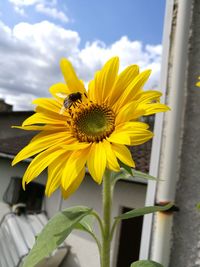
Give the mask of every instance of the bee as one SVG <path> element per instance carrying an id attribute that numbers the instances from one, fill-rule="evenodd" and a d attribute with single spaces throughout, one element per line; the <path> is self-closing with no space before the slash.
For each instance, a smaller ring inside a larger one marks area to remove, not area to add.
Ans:
<path id="1" fill-rule="evenodd" d="M 72 93 L 68 95 L 63 93 L 57 93 L 57 97 L 58 96 L 64 99 L 62 109 L 61 107 L 60 114 L 63 114 L 65 110 L 66 109 L 70 109 L 71 106 L 76 106 L 76 103 L 81 103 L 82 101 L 82 94 L 79 92 L 75 92 L 77 93 Z"/>

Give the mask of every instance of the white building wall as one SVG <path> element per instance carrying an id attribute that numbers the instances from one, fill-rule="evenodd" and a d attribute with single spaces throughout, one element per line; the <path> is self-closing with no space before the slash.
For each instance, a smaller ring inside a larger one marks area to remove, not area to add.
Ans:
<path id="1" fill-rule="evenodd" d="M 101 213 L 101 186 L 98 186 L 90 177 L 86 177 L 77 192 L 67 200 L 62 200 L 60 196 L 60 191 L 56 191 L 50 198 L 45 198 L 44 207 L 47 212 L 49 217 L 51 217 L 60 209 L 78 205 L 85 205 L 94 208 L 99 213 Z M 67 239 L 67 244 L 71 246 L 71 250 L 69 255 L 63 263 L 62 267 L 99 267 L 99 258 L 96 245 L 92 239 L 86 234 L 79 231 L 74 231 Z M 146 184 L 142 184 L 129 182 L 120 182 L 117 183 L 113 203 L 113 216 L 116 216 L 121 213 L 121 207 L 134 208 L 143 207 L 145 202 L 146 188 Z M 18 176 L 22 177 L 27 166 L 27 162 L 22 162 L 12 168 L 11 163 L 11 159 L 0 157 L 0 184 L 1 182 L 0 191 L 0 201 L 2 201 L 3 194 L 9 183 L 10 177 L 14 176 Z M 113 267 L 116 265 L 118 246 L 119 228 L 114 238 L 112 249 L 112 255 Z M 45 183 L 46 173 L 44 172 L 36 181 L 43 183 Z M 94 228 L 98 228 L 96 224 Z"/>

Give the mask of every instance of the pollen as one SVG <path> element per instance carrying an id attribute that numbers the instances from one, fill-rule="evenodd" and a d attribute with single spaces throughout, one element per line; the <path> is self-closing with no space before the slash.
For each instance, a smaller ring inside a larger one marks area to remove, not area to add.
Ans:
<path id="1" fill-rule="evenodd" d="M 97 142 L 101 141 L 107 137 L 114 131 L 115 115 L 113 111 L 108 107 L 104 104 L 98 105 L 100 104 L 93 103 L 89 103 L 83 104 L 83 103 L 78 106 L 78 107 L 73 109 L 70 113 L 71 117 L 70 124 L 70 130 L 71 128 L 73 134 L 79 141 L 84 142 Z"/>

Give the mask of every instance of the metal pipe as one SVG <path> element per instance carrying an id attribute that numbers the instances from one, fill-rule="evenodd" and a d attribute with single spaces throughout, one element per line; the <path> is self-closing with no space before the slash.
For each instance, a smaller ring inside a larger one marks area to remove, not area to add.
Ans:
<path id="1" fill-rule="evenodd" d="M 163 94 L 162 99 L 162 103 L 165 103 L 167 84 L 169 58 L 170 42 L 170 38 L 172 23 L 168 22 L 172 22 L 173 12 L 174 0 L 168 0 L 166 3 L 164 22 L 163 38 L 162 45 L 162 56 L 161 73 L 159 87 Z M 155 115 L 154 135 L 151 152 L 150 170 L 149 171 L 150 175 L 155 176 L 153 177 L 158 177 L 159 167 L 160 153 L 162 140 L 163 124 L 163 120 L 164 114 L 160 113 Z M 153 214 L 149 214 L 144 216 L 143 222 L 141 242 L 140 251 L 140 260 L 149 259 L 150 255 L 151 240 L 153 219 Z M 152 206 L 155 204 L 156 190 L 157 185 L 156 185 L 155 181 L 148 181 L 147 191 L 146 196 L 145 206 Z"/>
<path id="2" fill-rule="evenodd" d="M 169 99 L 168 103 L 172 110 L 166 114 L 166 123 L 164 131 L 165 140 L 162 148 L 161 159 L 160 178 L 165 179 L 164 183 L 159 181 L 156 199 L 156 203 L 175 202 L 175 197 L 179 160 L 181 129 L 183 120 L 185 95 L 184 88 L 187 65 L 188 50 L 189 30 L 192 4 L 192 0 L 180 0 L 176 3 L 178 8 L 175 32 L 175 39 L 171 41 L 173 52 L 171 55 L 171 72 L 171 79 L 169 82 Z M 167 267 L 169 265 L 170 247 L 171 232 L 173 213 L 170 213 L 165 216 L 158 214 L 155 223 L 154 240 L 153 244 L 152 259 L 162 264 Z"/>

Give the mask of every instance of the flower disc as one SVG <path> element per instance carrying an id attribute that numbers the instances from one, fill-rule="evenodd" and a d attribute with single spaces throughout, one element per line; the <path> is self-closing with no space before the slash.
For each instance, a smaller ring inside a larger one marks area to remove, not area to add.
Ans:
<path id="1" fill-rule="evenodd" d="M 82 104 L 81 104 L 71 112 L 71 116 L 72 118 L 70 122 L 71 124 L 73 135 L 81 142 L 97 142 L 101 141 L 112 133 L 114 129 L 115 116 L 113 111 L 105 105 L 93 104 L 89 103 L 88 105 Z"/>

